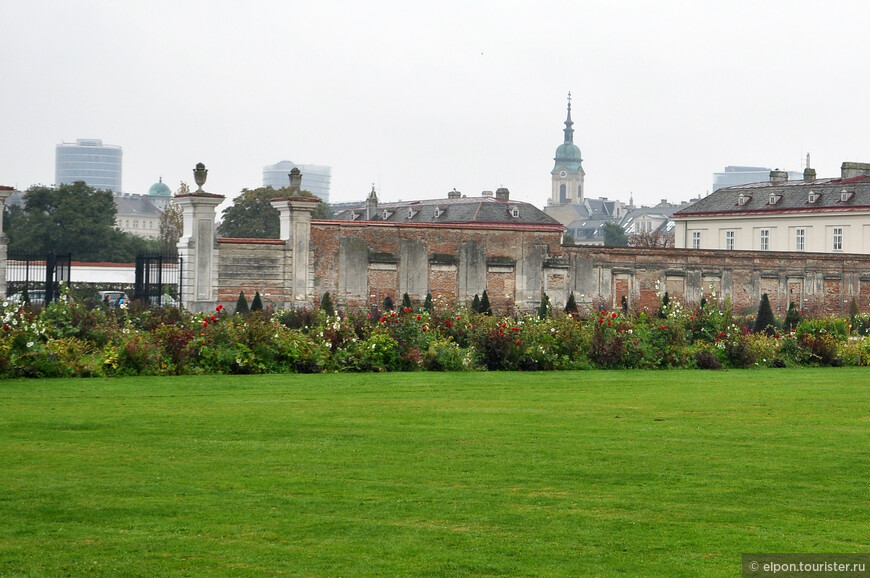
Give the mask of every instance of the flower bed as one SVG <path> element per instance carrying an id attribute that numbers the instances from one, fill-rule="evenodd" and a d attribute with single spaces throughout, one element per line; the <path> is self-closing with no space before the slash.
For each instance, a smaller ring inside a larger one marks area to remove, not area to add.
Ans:
<path id="1" fill-rule="evenodd" d="M 698 368 L 705 369 L 811 365 L 870 365 L 870 341 L 857 331 L 870 327 L 865 319 L 801 319 L 796 327 L 769 334 L 752 332 L 753 318 L 733 316 L 727 303 L 722 309 L 705 305 L 692 311 L 675 302 L 664 303 L 657 316 L 621 310 L 589 310 L 577 313 L 549 312 L 546 316 L 481 314 L 462 309 L 405 306 L 391 312 L 343 311 L 331 315 L 323 311 L 266 311 L 233 315 L 220 305 L 211 314 L 193 314 L 180 309 L 147 309 L 134 303 L 128 308 L 91 307 L 67 295 L 60 301 L 35 310 L 17 303 L 3 303 L 0 333 L 0 377 L 32 377 L 148 375 L 407 371 L 566 370 L 593 368 Z"/>

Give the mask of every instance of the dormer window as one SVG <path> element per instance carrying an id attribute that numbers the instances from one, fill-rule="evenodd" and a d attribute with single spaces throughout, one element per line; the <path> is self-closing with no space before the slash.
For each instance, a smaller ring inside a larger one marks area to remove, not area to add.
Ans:
<path id="1" fill-rule="evenodd" d="M 433 215 L 435 219 L 439 218 L 443 212 L 443 211 L 440 207 L 436 207 L 434 210 L 434 214 Z"/>
<path id="2" fill-rule="evenodd" d="M 751 196 L 747 194 L 741 192 L 738 196 L 737 202 L 738 206 L 744 206 L 750 199 L 751 201 Z"/>
<path id="3" fill-rule="evenodd" d="M 855 192 L 851 192 L 845 189 L 843 189 L 840 194 L 840 202 L 846 202 L 850 200 L 853 196 Z"/>
<path id="4" fill-rule="evenodd" d="M 510 208 L 511 216 L 514 218 L 518 218 L 519 216 L 519 211 L 518 207 L 514 206 Z"/>
<path id="5" fill-rule="evenodd" d="M 809 191 L 808 196 L 808 203 L 816 203 L 820 196 L 820 193 L 818 193 L 814 191 Z"/>
<path id="6" fill-rule="evenodd" d="M 408 213 L 407 217 L 408 219 L 412 219 L 416 213 L 413 209 L 414 208 L 408 208 Z"/>
<path id="7" fill-rule="evenodd" d="M 388 220 L 389 218 L 393 213 L 392 213 L 385 209 L 383 212 L 383 218 L 384 220 Z"/>
<path id="8" fill-rule="evenodd" d="M 781 199 L 782 197 L 783 196 L 775 193 L 771 193 L 769 197 L 769 205 L 774 205 L 778 203 Z"/>

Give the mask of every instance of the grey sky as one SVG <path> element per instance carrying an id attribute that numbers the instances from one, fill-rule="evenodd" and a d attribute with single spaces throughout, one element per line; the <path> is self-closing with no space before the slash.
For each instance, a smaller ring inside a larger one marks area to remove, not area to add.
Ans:
<path id="1" fill-rule="evenodd" d="M 393 1 L 69 1 L 6 1 L 0 9 L 0 127 L 0 183 L 21 188 L 54 181 L 54 145 L 94 137 L 124 148 L 124 190 L 143 193 L 161 176 L 174 191 L 181 180 L 192 183 L 192 167 L 201 160 L 209 167 L 208 191 L 232 196 L 261 184 L 263 166 L 282 160 L 332 166 L 332 201 L 359 200 L 375 185 L 382 200 L 433 198 L 455 188 L 470 196 L 505 185 L 515 197 L 543 207 L 549 196 L 554 150 L 561 143 L 567 92 L 572 91 L 575 142 L 583 151 L 587 195 L 647 202 L 687 200 L 710 191 L 712 173 L 731 163 L 799 170 L 808 151 L 820 177 L 838 175 L 842 160 L 870 162 L 867 57 L 870 52 L 870 2 L 748 1 L 565 2 Z"/>

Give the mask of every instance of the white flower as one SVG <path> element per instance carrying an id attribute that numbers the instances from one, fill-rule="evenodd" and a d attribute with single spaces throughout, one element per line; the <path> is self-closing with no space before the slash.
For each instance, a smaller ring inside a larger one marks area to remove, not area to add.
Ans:
<path id="1" fill-rule="evenodd" d="M 33 346 L 34 344 L 34 342 L 30 341 L 31 342 L 27 342 L 26 346 L 29 348 Z"/>

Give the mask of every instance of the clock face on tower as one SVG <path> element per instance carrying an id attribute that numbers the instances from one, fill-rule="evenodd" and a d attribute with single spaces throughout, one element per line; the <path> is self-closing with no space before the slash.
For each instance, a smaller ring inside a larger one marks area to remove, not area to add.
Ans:
<path id="1" fill-rule="evenodd" d="M 563 169 L 560 173 L 560 177 L 563 178 L 565 178 L 567 176 L 567 172 L 564 170 Z"/>

